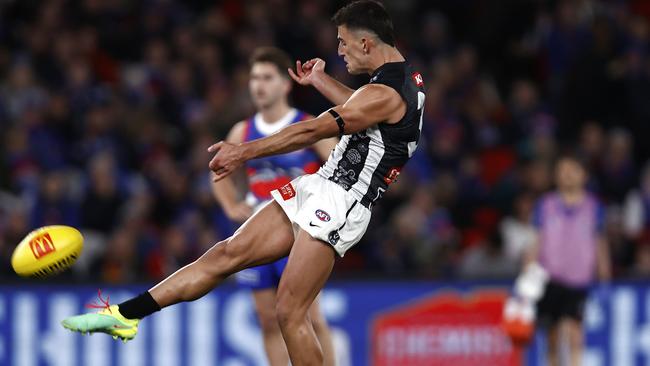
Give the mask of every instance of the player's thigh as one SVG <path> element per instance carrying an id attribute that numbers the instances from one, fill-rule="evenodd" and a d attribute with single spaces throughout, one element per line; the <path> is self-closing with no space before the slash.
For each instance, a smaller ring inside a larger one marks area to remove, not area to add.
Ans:
<path id="1" fill-rule="evenodd" d="M 294 239 L 292 225 L 283 210 L 275 201 L 271 201 L 249 219 L 228 239 L 215 245 L 202 256 L 202 260 L 209 262 L 218 261 L 225 257 L 228 260 L 233 262 L 227 265 L 236 271 L 246 268 L 271 262 L 287 255 L 291 249 Z"/>
<path id="2" fill-rule="evenodd" d="M 320 291 L 331 273 L 334 264 L 335 256 L 334 250 L 330 245 L 312 237 L 308 233 L 301 229 L 298 233 L 290 253 L 287 265 L 282 275 L 278 289 L 278 314 L 280 318 L 290 314 L 281 314 L 286 311 L 294 311 L 298 314 L 305 314 Z"/>
<path id="3" fill-rule="evenodd" d="M 257 313 L 261 328 L 265 331 L 279 329 L 275 312 L 276 296 L 276 288 L 271 288 L 254 290 L 252 294 L 254 301 L 256 313 Z"/>

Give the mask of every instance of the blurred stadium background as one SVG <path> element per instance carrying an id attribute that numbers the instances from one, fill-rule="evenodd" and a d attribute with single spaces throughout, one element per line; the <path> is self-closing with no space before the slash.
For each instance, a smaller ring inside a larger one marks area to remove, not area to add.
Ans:
<path id="1" fill-rule="evenodd" d="M 210 189 L 207 146 L 222 138 L 234 123 L 254 113 L 247 91 L 248 57 L 255 46 L 276 45 L 298 59 L 321 57 L 327 61 L 327 71 L 348 85 L 362 85 L 365 78 L 350 78 L 337 54 L 336 30 L 328 19 L 344 1 L 290 0 L 250 1 L 0 0 L 0 281 L 0 365 L 262 365 L 263 354 L 248 294 L 229 284 L 203 300 L 155 315 L 136 342 L 124 346 L 100 337 L 85 338 L 64 332 L 57 322 L 64 316 L 79 311 L 101 286 L 117 301 L 172 273 L 235 229 L 215 202 Z M 540 337 L 520 356 L 494 325 L 495 314 L 515 275 L 532 228 L 530 219 L 535 200 L 552 187 L 551 163 L 566 148 L 575 149 L 590 167 L 590 187 L 606 206 L 606 228 L 615 280 L 610 285 L 595 286 L 587 304 L 585 365 L 650 365 L 650 144 L 644 139 L 650 137 L 650 0 L 431 0 L 385 0 L 395 24 L 399 48 L 424 76 L 427 93 L 423 133 L 417 154 L 373 213 L 373 220 L 363 241 L 338 262 L 323 298 L 324 312 L 334 327 L 341 365 L 477 365 L 544 364 L 544 344 Z M 84 254 L 72 271 L 46 281 L 19 280 L 8 263 L 14 246 L 33 228 L 54 223 L 79 227 L 87 238 Z M 295 86 L 292 95 L 295 105 L 316 115 L 330 105 L 312 89 Z M 178 327 L 192 322 L 197 332 Z"/>

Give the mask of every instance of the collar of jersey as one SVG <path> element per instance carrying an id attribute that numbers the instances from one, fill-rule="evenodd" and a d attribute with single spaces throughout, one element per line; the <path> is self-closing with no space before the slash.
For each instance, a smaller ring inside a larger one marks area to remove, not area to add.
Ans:
<path id="1" fill-rule="evenodd" d="M 268 122 L 263 120 L 261 113 L 255 114 L 254 119 L 255 126 L 257 130 L 261 133 L 265 135 L 269 135 L 275 133 L 289 124 L 294 120 L 298 112 L 295 108 L 291 108 L 288 113 L 278 120 L 274 122 Z"/>
<path id="2" fill-rule="evenodd" d="M 382 71 L 392 67 L 399 67 L 407 62 L 405 61 L 400 61 L 396 62 L 387 62 L 375 69 L 371 75 L 371 78 L 375 77 Z"/>

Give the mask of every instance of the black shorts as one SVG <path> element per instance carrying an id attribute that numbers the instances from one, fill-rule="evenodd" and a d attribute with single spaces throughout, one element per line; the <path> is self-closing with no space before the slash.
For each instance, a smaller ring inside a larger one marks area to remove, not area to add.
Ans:
<path id="1" fill-rule="evenodd" d="M 537 315 L 538 323 L 542 326 L 553 326 L 563 318 L 570 318 L 582 322 L 585 304 L 588 293 L 587 288 L 573 288 L 550 280 L 545 287 L 544 295 L 537 305 Z"/>

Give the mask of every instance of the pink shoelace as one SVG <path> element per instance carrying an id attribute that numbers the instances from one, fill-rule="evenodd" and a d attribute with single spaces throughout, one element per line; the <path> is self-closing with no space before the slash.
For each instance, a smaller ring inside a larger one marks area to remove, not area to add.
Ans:
<path id="1" fill-rule="evenodd" d="M 98 301 L 96 300 L 92 303 L 86 304 L 85 307 L 91 309 L 103 309 L 101 310 L 107 309 L 112 314 L 109 301 L 110 301 L 110 296 L 109 294 L 105 300 L 102 296 L 102 294 L 101 289 L 98 289 L 98 297 L 101 304 L 96 302 Z"/>

